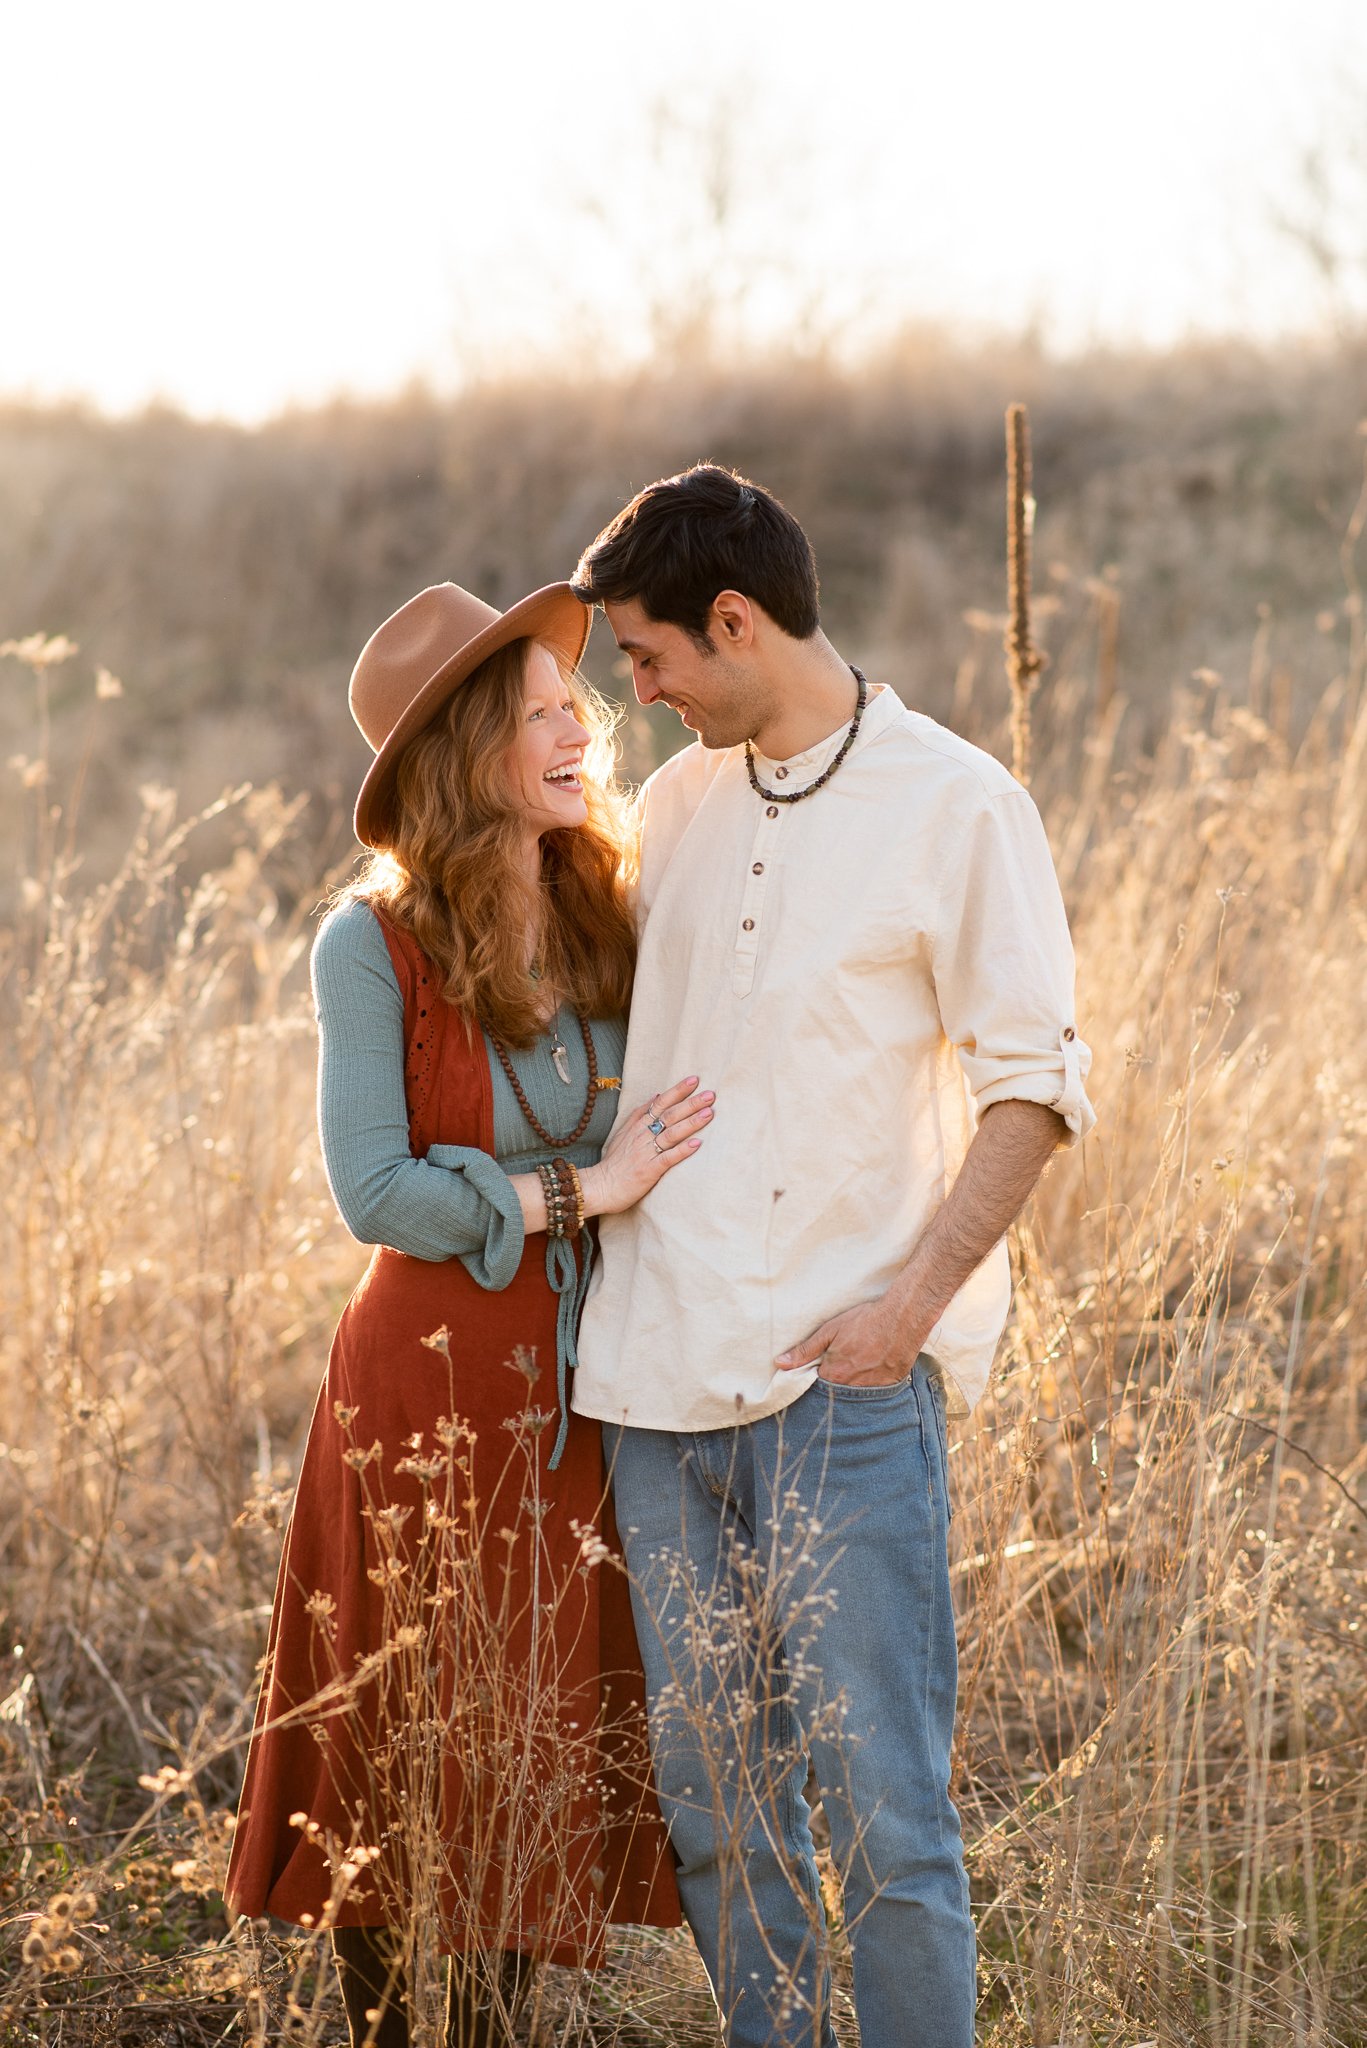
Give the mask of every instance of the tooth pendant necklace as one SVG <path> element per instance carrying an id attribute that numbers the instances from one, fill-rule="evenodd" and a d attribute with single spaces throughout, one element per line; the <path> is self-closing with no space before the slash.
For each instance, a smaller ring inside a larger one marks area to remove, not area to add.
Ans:
<path id="1" fill-rule="evenodd" d="M 568 1049 L 561 1038 L 557 1023 L 552 1025 L 551 1042 L 551 1059 L 560 1080 L 566 1086 L 571 1085 L 572 1079 L 568 1063 Z"/>
<path id="2" fill-rule="evenodd" d="M 551 1059 L 559 1080 L 567 1087 L 573 1084 L 568 1062 L 568 1050 L 558 1030 L 558 1010 L 550 1025 L 550 1043 Z M 535 985 L 542 980 L 543 971 L 539 961 L 534 957 L 529 967 L 529 977 Z"/>

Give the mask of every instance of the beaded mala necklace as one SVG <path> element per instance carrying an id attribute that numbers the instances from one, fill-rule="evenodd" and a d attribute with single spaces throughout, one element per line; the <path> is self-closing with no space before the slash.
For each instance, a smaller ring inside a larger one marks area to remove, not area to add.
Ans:
<path id="1" fill-rule="evenodd" d="M 585 1051 L 589 1076 L 585 1103 L 581 1117 L 573 1130 L 562 1136 L 556 1136 L 547 1131 L 535 1116 L 503 1042 L 491 1032 L 489 1036 L 521 1110 L 531 1128 L 543 1144 L 555 1151 L 574 1143 L 582 1136 L 592 1118 L 600 1086 L 594 1044 L 589 1026 L 585 1019 L 576 1013 Z"/>
<path id="2" fill-rule="evenodd" d="M 751 787 L 767 804 L 794 804 L 814 794 L 830 780 L 847 755 L 857 735 L 862 717 L 868 701 L 867 681 L 864 673 L 852 664 L 848 664 L 858 683 L 857 707 L 846 736 L 839 750 L 825 771 L 807 787 L 791 793 L 773 792 L 762 785 L 757 776 L 751 742 L 747 739 L 744 750 L 747 773 Z"/>

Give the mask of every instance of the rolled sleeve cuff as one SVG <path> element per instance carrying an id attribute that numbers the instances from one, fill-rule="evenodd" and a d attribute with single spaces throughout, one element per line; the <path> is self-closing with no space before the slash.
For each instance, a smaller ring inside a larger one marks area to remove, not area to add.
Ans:
<path id="1" fill-rule="evenodd" d="M 435 1144 L 428 1148 L 426 1164 L 459 1175 L 487 1206 L 483 1219 L 484 1243 L 480 1249 L 456 1253 L 478 1284 L 489 1291 L 500 1291 L 508 1286 L 518 1270 L 524 1248 L 525 1227 L 521 1203 L 508 1175 L 490 1155 L 474 1148 Z"/>
<path id="2" fill-rule="evenodd" d="M 1090 1051 L 1071 1025 L 1060 1029 L 1056 1049 L 1011 1060 L 964 1057 L 963 1063 L 978 1117 L 997 1102 L 1016 1100 L 1034 1102 L 1053 1110 L 1065 1121 L 1069 1146 L 1087 1135 L 1096 1123 L 1095 1112 L 1085 1092 L 1084 1081 L 1090 1066 Z"/>

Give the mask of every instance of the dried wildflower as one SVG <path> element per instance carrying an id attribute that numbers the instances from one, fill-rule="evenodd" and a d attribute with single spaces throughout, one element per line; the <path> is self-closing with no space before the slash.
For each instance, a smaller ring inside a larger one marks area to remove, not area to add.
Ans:
<path id="1" fill-rule="evenodd" d="M 393 1586 L 406 1575 L 407 1567 L 403 1561 L 390 1555 L 383 1560 L 379 1566 L 367 1569 L 367 1576 L 370 1581 L 380 1587 Z"/>
<path id="2" fill-rule="evenodd" d="M 396 1473 L 415 1477 L 425 1484 L 429 1484 L 449 1469 L 449 1457 L 437 1453 L 427 1457 L 415 1454 L 398 1462 L 394 1468 Z"/>
<path id="3" fill-rule="evenodd" d="M 534 1386 L 540 1378 L 540 1367 L 536 1364 L 536 1348 L 518 1345 L 514 1347 L 512 1358 L 504 1361 L 505 1368 L 518 1372 L 527 1382 L 529 1386 Z"/>
<path id="4" fill-rule="evenodd" d="M 597 1566 L 612 1557 L 611 1549 L 603 1540 L 599 1532 L 590 1525 L 585 1525 L 576 1519 L 571 1519 L 570 1528 L 578 1542 L 581 1560 L 586 1567 Z"/>
<path id="5" fill-rule="evenodd" d="M 274 1530 L 282 1528 L 288 1517 L 293 1498 L 293 1487 L 277 1488 L 258 1477 L 253 1493 L 244 1504 L 233 1524 L 234 1528 L 259 1527 Z"/>
<path id="6" fill-rule="evenodd" d="M 142 1789 L 165 1796 L 184 1792 L 191 1787 L 193 1781 L 191 1773 L 166 1764 L 154 1774 L 141 1774 L 137 1782 Z"/>
<path id="7" fill-rule="evenodd" d="M 540 1436 L 556 1419 L 552 1412 L 529 1407 L 519 1416 L 505 1418 L 501 1426 L 515 1436 L 530 1436 L 534 1438 Z"/>
<path id="8" fill-rule="evenodd" d="M 96 698 L 105 701 L 121 698 L 124 694 L 124 687 L 119 678 L 106 668 L 98 667 L 96 673 Z"/>
<path id="9" fill-rule="evenodd" d="M 46 636 L 39 631 L 20 639 L 9 639 L 0 644 L 0 656 L 10 655 L 37 671 L 60 665 L 72 658 L 79 650 L 79 645 L 64 635 Z"/>
<path id="10" fill-rule="evenodd" d="M 317 1588 L 305 1603 L 305 1610 L 319 1627 L 332 1637 L 336 1636 L 336 1602 L 332 1594 Z"/>
<path id="11" fill-rule="evenodd" d="M 438 1352 L 450 1362 L 450 1341 L 451 1331 L 443 1324 L 438 1330 L 421 1338 L 421 1342 L 425 1347 Z"/>
<path id="12" fill-rule="evenodd" d="M 1289 1911 L 1284 1911 L 1274 1917 L 1270 1929 L 1271 1937 L 1275 1945 L 1284 1951 L 1289 1951 L 1302 1932 L 1296 1914 Z"/>
<path id="13" fill-rule="evenodd" d="M 334 1402 L 333 1407 L 334 1419 L 343 1430 L 350 1430 L 359 1411 L 357 1406 L 345 1404 L 339 1400 Z"/>

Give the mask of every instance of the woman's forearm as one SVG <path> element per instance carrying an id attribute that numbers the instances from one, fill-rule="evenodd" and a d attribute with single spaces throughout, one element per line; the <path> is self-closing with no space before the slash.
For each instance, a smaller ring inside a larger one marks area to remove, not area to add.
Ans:
<path id="1" fill-rule="evenodd" d="M 517 1196 L 522 1211 L 525 1233 L 529 1235 L 545 1231 L 548 1223 L 544 1190 L 539 1173 L 510 1175 L 510 1183 Z M 609 1206 L 609 1192 L 598 1166 L 590 1166 L 578 1170 L 584 1198 L 585 1217 L 606 1213 Z"/>
<path id="2" fill-rule="evenodd" d="M 511 1186 L 517 1196 L 522 1211 L 525 1235 L 530 1235 L 546 1231 L 547 1215 L 544 1191 L 539 1173 L 533 1172 L 528 1174 L 514 1174 L 509 1177 Z"/>

